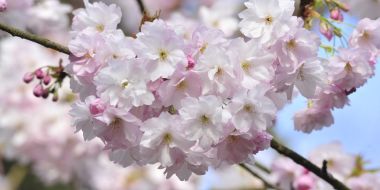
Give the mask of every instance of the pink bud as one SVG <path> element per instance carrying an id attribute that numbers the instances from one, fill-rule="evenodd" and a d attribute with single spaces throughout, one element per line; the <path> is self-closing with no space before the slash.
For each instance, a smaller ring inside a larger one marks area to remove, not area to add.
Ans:
<path id="1" fill-rule="evenodd" d="M 330 18 L 334 20 L 341 21 L 343 21 L 344 17 L 343 19 L 343 14 L 341 12 L 338 8 L 334 8 L 336 9 L 331 10 L 330 14 Z"/>
<path id="2" fill-rule="evenodd" d="M 34 73 L 38 79 L 43 79 L 45 75 L 41 68 L 40 68 L 38 69 L 34 72 Z"/>
<path id="3" fill-rule="evenodd" d="M 2 12 L 6 10 L 7 8 L 7 1 L 5 0 L 0 0 L 0 12 Z"/>
<path id="4" fill-rule="evenodd" d="M 43 95 L 44 91 L 44 90 L 41 84 L 39 84 L 35 86 L 33 90 L 33 94 L 37 97 L 41 97 Z"/>
<path id="5" fill-rule="evenodd" d="M 48 89 L 43 89 L 42 99 L 43 98 L 45 99 L 48 98 L 50 93 Z"/>
<path id="6" fill-rule="evenodd" d="M 45 75 L 43 79 L 43 83 L 46 85 L 48 85 L 51 81 L 51 76 L 49 75 Z"/>
<path id="7" fill-rule="evenodd" d="M 329 26 L 325 22 L 321 22 L 320 25 L 320 31 L 322 34 L 323 35 L 330 41 L 332 39 L 333 35 L 333 33 Z"/>
<path id="8" fill-rule="evenodd" d="M 30 83 L 34 78 L 34 73 L 30 72 L 29 72 L 25 74 L 23 78 L 23 81 L 26 83 Z"/>
<path id="9" fill-rule="evenodd" d="M 102 113 L 103 113 L 106 108 L 106 106 L 102 101 L 102 100 L 98 98 L 94 100 L 90 103 L 90 104 L 89 108 L 90 112 L 92 115 L 96 115 Z"/>

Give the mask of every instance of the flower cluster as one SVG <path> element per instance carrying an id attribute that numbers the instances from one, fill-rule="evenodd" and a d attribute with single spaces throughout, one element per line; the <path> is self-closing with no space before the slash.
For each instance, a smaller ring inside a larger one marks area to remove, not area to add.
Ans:
<path id="1" fill-rule="evenodd" d="M 72 189 L 80 189 L 107 190 L 146 189 L 150 190 L 159 189 L 196 189 L 197 179 L 193 178 L 188 182 L 182 182 L 176 179 L 166 180 L 159 170 L 152 167 L 143 168 L 139 167 L 122 168 L 109 161 L 107 152 L 102 151 L 102 141 L 85 142 L 80 134 L 74 134 L 74 130 L 70 125 L 70 119 L 67 114 L 70 107 L 68 101 L 72 101 L 74 97 L 69 91 L 67 83 L 63 83 L 60 92 L 60 99 L 58 103 L 36 99 L 31 93 L 33 86 L 26 85 L 20 82 L 23 72 L 27 72 L 32 68 L 38 68 L 46 64 L 56 63 L 61 59 L 68 60 L 63 56 L 31 42 L 15 38 L 5 38 L 0 40 L 0 80 L 3 81 L 0 90 L 0 147 L 1 160 L 11 161 L 13 170 L 4 169 L 0 163 L 0 190 L 10 190 L 15 188 L 14 177 L 16 171 L 30 169 L 27 174 L 34 174 L 44 185 L 67 184 L 73 185 Z M 46 75 L 45 69 L 33 73 L 35 80 Z M 30 178 L 19 181 L 28 184 Z M 22 47 L 23 51 L 19 52 Z"/>
<path id="2" fill-rule="evenodd" d="M 327 171 L 339 180 L 346 184 L 351 190 L 360 190 L 364 189 L 373 190 L 377 190 L 380 186 L 380 178 L 377 171 L 365 169 L 365 163 L 360 155 L 354 155 L 344 152 L 340 143 L 336 142 L 324 145 L 323 145 L 313 150 L 309 156 L 309 158 L 312 162 L 321 167 L 324 161 L 326 161 Z M 288 190 L 292 189 L 299 190 L 311 189 L 316 190 L 333 189 L 331 186 L 303 167 L 298 165 L 288 158 L 284 157 L 275 158 L 271 168 L 272 170 L 271 177 L 280 189 Z"/>
<path id="3" fill-rule="evenodd" d="M 71 32 L 73 37 L 69 44 L 69 48 L 72 54 L 66 70 L 72 77 L 71 82 L 71 89 L 81 97 L 72 107 L 71 114 L 77 131 L 83 131 L 84 139 L 100 138 L 111 153 L 111 159 L 124 166 L 159 163 L 169 177 L 175 174 L 182 180 L 187 180 L 192 173 L 204 174 L 209 166 L 216 167 L 244 162 L 250 159 L 252 155 L 268 147 L 272 136 L 266 131 L 273 126 L 277 111 L 293 98 L 296 91 L 310 100 L 310 109 L 295 116 L 296 129 L 308 132 L 333 123 L 331 109 L 345 105 L 347 101 L 347 96 L 353 89 L 361 86 L 373 73 L 375 52 L 362 47 L 361 39 L 367 36 L 367 43 L 376 45 L 376 39 L 368 37 L 374 29 L 363 24 L 367 35 L 361 35 L 359 31 L 352 36 L 352 48 L 339 50 L 339 54 L 330 60 L 321 59 L 317 55 L 321 39 L 314 33 L 303 28 L 303 20 L 294 16 L 294 0 L 251 0 L 245 3 L 247 8 L 239 14 L 241 21 L 238 26 L 247 39 L 239 38 L 230 39 L 220 30 L 198 25 L 187 39 L 177 25 L 173 25 L 160 19 L 143 23 L 135 38 L 125 36 L 117 26 L 121 19 L 121 10 L 117 6 L 85 1 L 85 8 L 75 11 Z M 366 57 L 366 53 L 374 55 Z"/>
<path id="4" fill-rule="evenodd" d="M 295 114 L 294 120 L 296 129 L 306 132 L 310 132 L 316 129 L 320 129 L 324 126 L 330 126 L 333 122 L 333 117 L 331 111 L 336 108 L 342 108 L 349 103 L 348 96 L 358 88 L 365 84 L 368 79 L 373 76 L 377 57 L 378 58 L 380 46 L 379 42 L 380 36 L 380 19 L 374 20 L 364 19 L 359 22 L 350 39 L 348 48 L 340 48 L 338 54 L 330 58 L 329 63 L 325 65 L 329 82 L 325 88 L 318 90 L 315 97 L 309 100 L 308 108 Z"/>

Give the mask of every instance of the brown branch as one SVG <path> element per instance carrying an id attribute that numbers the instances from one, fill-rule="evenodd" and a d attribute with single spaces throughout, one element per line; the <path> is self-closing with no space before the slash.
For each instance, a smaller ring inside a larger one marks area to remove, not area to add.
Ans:
<path id="1" fill-rule="evenodd" d="M 315 165 L 311 162 L 292 150 L 279 143 L 275 140 L 271 140 L 271 147 L 281 154 L 287 157 L 288 157 L 298 164 L 302 166 L 308 170 L 321 178 L 327 182 L 335 188 L 335 189 L 340 190 L 349 190 L 349 188 L 335 178 L 329 173 L 327 171 L 323 171 L 322 169 Z"/>
<path id="2" fill-rule="evenodd" d="M 2 30 L 12 35 L 12 36 L 16 36 L 27 40 L 32 41 L 41 45 L 48 48 L 53 49 L 59 52 L 70 55 L 70 52 L 68 48 L 55 42 L 51 41 L 48 39 L 26 32 L 10 26 L 0 23 L 0 30 Z"/>

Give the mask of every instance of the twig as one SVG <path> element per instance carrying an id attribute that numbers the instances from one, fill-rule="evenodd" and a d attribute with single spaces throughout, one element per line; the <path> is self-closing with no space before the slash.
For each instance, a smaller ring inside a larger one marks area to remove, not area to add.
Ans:
<path id="1" fill-rule="evenodd" d="M 26 32 L 23 31 L 13 27 L 0 23 L 0 30 L 7 32 L 13 36 L 17 36 L 21 38 L 29 40 L 39 44 L 45 47 L 50 48 L 63 53 L 70 55 L 70 52 L 68 48 L 55 42 L 51 41 L 48 39 Z"/>
<path id="2" fill-rule="evenodd" d="M 146 11 L 143 1 L 144 0 L 136 0 L 137 2 L 141 13 L 144 14 Z"/>
<path id="3" fill-rule="evenodd" d="M 331 175 L 331 174 L 326 171 L 325 172 L 320 168 L 312 163 L 308 160 L 304 158 L 300 155 L 292 150 L 279 143 L 275 140 L 271 140 L 271 147 L 281 154 L 282 154 L 287 157 L 288 157 L 298 164 L 304 167 L 327 182 L 331 185 L 336 189 L 339 190 L 348 190 L 350 189 Z"/>
<path id="4" fill-rule="evenodd" d="M 269 174 L 270 173 L 272 172 L 267 168 L 267 167 L 260 163 L 256 161 L 255 160 L 254 164 L 256 167 Z"/>
<path id="5" fill-rule="evenodd" d="M 259 179 L 264 183 L 265 187 L 271 188 L 273 189 L 277 189 L 274 186 L 261 176 L 255 172 L 247 166 L 245 164 L 242 163 L 238 165 L 240 166 L 252 175 Z"/>

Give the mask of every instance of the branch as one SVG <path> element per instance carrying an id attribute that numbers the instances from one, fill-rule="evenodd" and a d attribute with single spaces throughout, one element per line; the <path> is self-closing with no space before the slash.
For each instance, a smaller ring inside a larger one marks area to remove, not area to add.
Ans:
<path id="1" fill-rule="evenodd" d="M 246 170 L 248 172 L 252 175 L 259 179 L 264 183 L 265 187 L 269 188 L 276 189 L 274 186 L 261 176 L 255 172 L 247 166 L 245 164 L 241 163 L 240 165 L 239 163 L 239 166 Z"/>
<path id="2" fill-rule="evenodd" d="M 17 36 L 24 39 L 37 43 L 43 46 L 57 51 L 62 53 L 70 55 L 70 52 L 68 48 L 64 46 L 49 40 L 49 39 L 44 38 L 27 32 L 25 32 L 16 28 L 0 23 L 0 30 L 7 32 L 13 36 Z"/>
<path id="3" fill-rule="evenodd" d="M 136 0 L 137 2 L 141 13 L 144 14 L 146 11 L 143 1 L 144 0 Z"/>
<path id="4" fill-rule="evenodd" d="M 282 154 L 287 157 L 288 157 L 298 164 L 304 167 L 327 182 L 335 188 L 335 189 L 340 190 L 348 190 L 350 189 L 341 182 L 334 178 L 331 174 L 326 171 L 324 171 L 320 168 L 312 163 L 308 160 L 304 158 L 300 155 L 292 150 L 284 146 L 275 140 L 271 140 L 271 147 L 281 154 Z"/>

